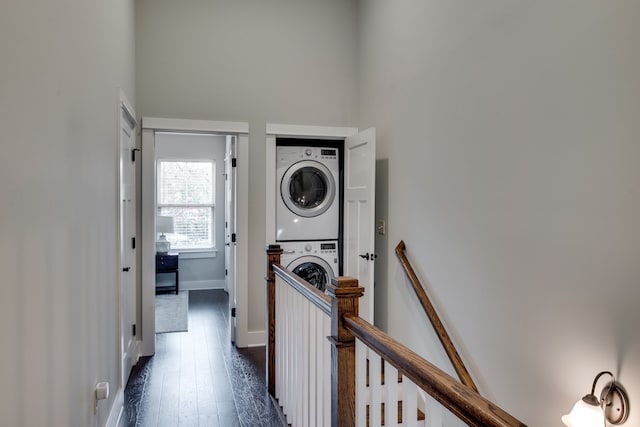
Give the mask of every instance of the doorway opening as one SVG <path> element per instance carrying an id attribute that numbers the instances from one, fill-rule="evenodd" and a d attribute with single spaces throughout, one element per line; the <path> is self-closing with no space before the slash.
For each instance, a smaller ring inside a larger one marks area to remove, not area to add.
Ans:
<path id="1" fill-rule="evenodd" d="M 231 256 L 231 235 L 235 233 L 235 218 L 230 217 L 233 207 L 235 194 L 229 189 L 235 182 L 234 175 L 229 176 L 227 163 L 232 161 L 236 136 L 208 133 L 155 132 L 156 173 L 156 243 L 156 333 L 188 331 L 188 300 L 190 291 L 208 289 L 222 289 L 229 293 L 228 271 L 236 269 L 229 264 Z"/>
<path id="2" fill-rule="evenodd" d="M 237 123 L 143 118 L 142 149 L 142 319 L 142 355 L 152 355 L 155 351 L 156 332 L 185 331 L 188 327 L 188 291 L 208 289 L 222 289 L 228 293 L 229 340 L 241 345 L 242 332 L 246 326 L 233 315 L 238 307 L 244 307 L 245 300 L 238 297 L 246 294 L 246 256 L 242 257 L 238 254 L 246 251 L 246 173 L 238 173 L 239 157 L 246 156 L 248 147 L 248 124 Z"/>

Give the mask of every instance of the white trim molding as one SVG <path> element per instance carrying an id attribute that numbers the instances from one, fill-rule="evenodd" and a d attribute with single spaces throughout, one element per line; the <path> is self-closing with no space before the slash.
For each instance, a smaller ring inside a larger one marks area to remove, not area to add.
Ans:
<path id="1" fill-rule="evenodd" d="M 295 137 L 306 137 L 308 138 L 321 137 L 325 139 L 343 139 L 347 137 L 352 136 L 358 133 L 358 128 L 346 127 L 307 126 L 303 125 L 273 124 L 267 122 L 266 127 L 266 134 L 269 135 Z"/>
<path id="2" fill-rule="evenodd" d="M 276 139 L 275 135 L 266 134 L 266 146 L 265 153 L 266 165 L 265 169 L 266 173 L 265 180 L 265 218 L 266 222 L 265 231 L 265 246 L 276 242 L 276 201 L 279 196 L 275 185 L 276 181 Z"/>
<path id="3" fill-rule="evenodd" d="M 247 338 L 246 347 L 256 347 L 265 346 L 266 340 L 266 330 L 260 331 L 248 331 Z"/>
<path id="4" fill-rule="evenodd" d="M 193 290 L 216 289 L 226 289 L 226 281 L 223 279 L 213 280 L 208 280 L 186 281 L 180 281 L 180 290 Z"/>
<path id="5" fill-rule="evenodd" d="M 215 249 L 211 250 L 176 250 L 171 252 L 178 252 L 180 260 L 185 259 L 194 259 L 213 258 L 217 258 L 218 250 Z"/>
<path id="6" fill-rule="evenodd" d="M 142 280 L 141 289 L 141 316 L 142 324 L 140 328 L 142 339 L 142 354 L 149 357 L 155 353 L 155 239 L 156 204 L 155 181 L 156 170 L 155 153 L 155 133 L 153 129 L 142 129 L 142 147 L 141 201 L 141 243 L 140 247 L 142 252 L 140 268 Z"/>
<path id="7" fill-rule="evenodd" d="M 227 134 L 245 134 L 249 133 L 249 126 L 248 122 L 233 122 L 215 121 L 201 120 L 179 119 L 144 117 L 142 120 L 142 129 L 152 129 L 156 131 L 196 132 L 220 133 Z"/>
<path id="8" fill-rule="evenodd" d="M 123 387 L 119 387 L 115 397 L 107 420 L 104 427 L 119 427 L 124 407 L 124 396 Z"/>

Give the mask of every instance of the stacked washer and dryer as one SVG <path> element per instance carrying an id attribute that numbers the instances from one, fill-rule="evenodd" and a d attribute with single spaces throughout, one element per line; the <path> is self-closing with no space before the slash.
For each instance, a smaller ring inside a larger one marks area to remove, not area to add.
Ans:
<path id="1" fill-rule="evenodd" d="M 341 167 L 340 150 L 337 145 L 327 141 L 305 140 L 278 140 L 276 144 L 276 180 L 277 192 L 276 211 L 276 240 L 283 250 L 281 264 L 323 292 L 333 277 L 337 277 L 340 273 L 341 189 Z"/>

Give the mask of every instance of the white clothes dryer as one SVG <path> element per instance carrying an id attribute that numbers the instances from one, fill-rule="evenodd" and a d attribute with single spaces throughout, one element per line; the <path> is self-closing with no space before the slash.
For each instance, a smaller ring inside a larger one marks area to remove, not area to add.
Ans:
<path id="1" fill-rule="evenodd" d="M 310 242 L 282 242 L 280 245 L 283 251 L 280 264 L 314 286 L 321 291 L 325 291 L 332 278 L 338 277 L 339 272 L 338 241 L 312 241 Z"/>
<path id="2" fill-rule="evenodd" d="M 276 241 L 284 241 L 333 240 L 339 237 L 340 206 L 339 153 L 337 148 L 302 146 L 276 146 L 276 182 L 277 190 L 276 213 Z"/>

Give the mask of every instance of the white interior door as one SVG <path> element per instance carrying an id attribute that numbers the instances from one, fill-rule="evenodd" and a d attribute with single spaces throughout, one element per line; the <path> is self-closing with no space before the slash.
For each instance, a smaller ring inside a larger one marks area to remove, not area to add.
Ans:
<path id="1" fill-rule="evenodd" d="M 136 361 L 136 341 L 135 334 L 136 312 L 136 261 L 135 236 L 135 217 L 136 213 L 135 198 L 135 170 L 133 157 L 135 145 L 135 121 L 131 112 L 123 107 L 121 111 L 120 128 L 120 156 L 119 160 L 120 194 L 120 290 L 119 301 L 120 305 L 122 373 L 122 384 L 125 385 L 132 367 Z"/>
<path id="2" fill-rule="evenodd" d="M 232 342 L 236 342 L 236 318 L 234 315 L 237 304 L 236 297 L 236 267 L 236 176 L 236 136 L 227 136 L 226 143 L 225 166 L 225 256 L 226 278 L 226 289 L 229 295 L 229 325 L 230 337 Z"/>
<path id="3" fill-rule="evenodd" d="M 375 256 L 374 240 L 375 224 L 375 128 L 370 128 L 355 135 L 345 138 L 344 215 L 344 275 L 358 278 L 360 286 L 365 288 L 364 296 L 360 300 L 359 307 L 360 317 L 372 323 L 374 318 L 374 262 Z"/>

